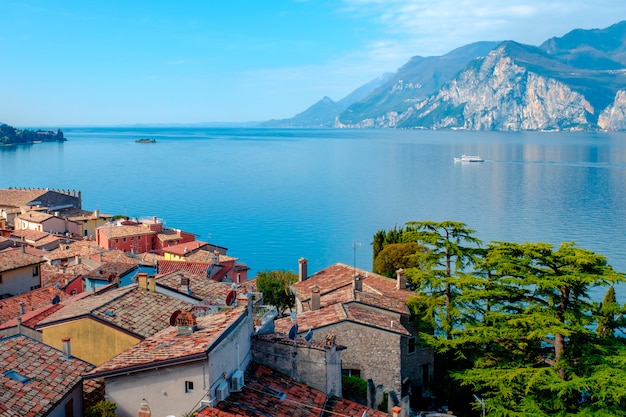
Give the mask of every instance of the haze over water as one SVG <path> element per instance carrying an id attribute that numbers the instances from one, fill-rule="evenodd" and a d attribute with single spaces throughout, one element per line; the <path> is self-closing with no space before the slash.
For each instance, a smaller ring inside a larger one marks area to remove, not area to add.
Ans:
<path id="1" fill-rule="evenodd" d="M 38 144 L 25 147 L 0 148 L 0 187 L 34 187 L 82 190 L 83 209 L 140 218 L 158 216 L 169 226 L 198 234 L 196 238 L 229 248 L 228 253 L 250 266 L 253 277 L 260 270 L 286 269 L 296 271 L 298 257 L 308 258 L 310 274 L 338 261 L 371 270 L 371 243 L 374 232 L 415 220 L 451 220 L 465 222 L 484 241 L 548 242 L 556 245 L 567 240 L 604 255 L 617 270 L 626 272 L 626 134 L 520 132 L 516 133 L 447 131 L 170 128 L 64 128 L 68 142 Z M 453 157 L 463 154 L 477 154 L 486 159 L 484 163 L 453 163 Z M 137 144 L 134 140 L 146 137 L 158 140 L 156 144 Z M 626 302 L 626 291 L 619 290 L 620 302 Z"/>

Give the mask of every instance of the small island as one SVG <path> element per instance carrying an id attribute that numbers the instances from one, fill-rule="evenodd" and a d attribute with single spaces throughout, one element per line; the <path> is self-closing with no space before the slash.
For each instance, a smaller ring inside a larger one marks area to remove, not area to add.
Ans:
<path id="1" fill-rule="evenodd" d="M 154 139 L 146 138 L 143 138 L 135 140 L 136 143 L 156 143 L 156 140 Z"/>
<path id="2" fill-rule="evenodd" d="M 10 146 L 15 145 L 29 144 L 47 142 L 62 142 L 66 141 L 63 133 L 60 128 L 56 132 L 51 130 L 40 130 L 18 129 L 4 123 L 0 123 L 0 145 Z"/>

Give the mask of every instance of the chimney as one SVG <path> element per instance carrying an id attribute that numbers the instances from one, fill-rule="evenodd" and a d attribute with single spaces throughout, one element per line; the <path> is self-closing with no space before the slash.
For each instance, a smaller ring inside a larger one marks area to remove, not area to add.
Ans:
<path id="1" fill-rule="evenodd" d="M 307 266 L 308 262 L 306 258 L 301 258 L 298 260 L 299 266 L 299 282 L 305 281 L 308 278 L 307 273 Z"/>
<path id="2" fill-rule="evenodd" d="M 189 295 L 191 294 L 190 287 L 190 279 L 187 277 L 181 274 L 180 276 L 180 280 L 179 291 L 182 293 Z"/>
<path id="3" fill-rule="evenodd" d="M 312 292 L 311 299 L 311 309 L 312 311 L 319 310 L 320 308 L 320 292 L 321 288 L 319 286 L 315 285 L 315 286 L 311 288 Z"/>
<path id="4" fill-rule="evenodd" d="M 80 259 L 79 255 L 75 255 L 75 265 L 77 265 L 81 264 L 81 257 Z"/>
<path id="5" fill-rule="evenodd" d="M 70 337 L 63 337 L 62 340 L 62 347 L 63 357 L 70 360 L 71 356 Z"/>
<path id="6" fill-rule="evenodd" d="M 402 290 L 406 289 L 406 277 L 404 273 L 404 269 L 401 268 L 396 271 L 397 277 L 396 289 L 398 289 Z"/>
<path id="7" fill-rule="evenodd" d="M 353 289 L 356 291 L 362 291 L 362 282 L 361 278 L 363 278 L 359 275 L 355 275 L 354 277 L 353 284 Z"/>
<path id="8" fill-rule="evenodd" d="M 148 290 L 153 293 L 155 292 L 156 288 L 156 281 L 155 276 L 151 275 L 153 276 L 148 277 L 147 280 L 148 286 Z"/>
<path id="9" fill-rule="evenodd" d="M 402 410 L 403 409 L 399 406 L 394 406 L 392 409 L 392 416 L 395 417 L 400 417 Z"/>
<path id="10" fill-rule="evenodd" d="M 148 274 L 146 273 L 138 273 L 137 277 L 138 281 L 138 288 L 143 289 L 147 289 L 147 282 Z"/>
<path id="11" fill-rule="evenodd" d="M 24 303 L 25 302 L 21 301 L 19 303 L 19 310 L 20 316 L 25 314 Z"/>

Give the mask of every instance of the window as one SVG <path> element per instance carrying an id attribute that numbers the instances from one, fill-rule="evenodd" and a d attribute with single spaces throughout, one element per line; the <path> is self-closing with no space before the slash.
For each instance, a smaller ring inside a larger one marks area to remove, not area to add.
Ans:
<path id="1" fill-rule="evenodd" d="M 130 240 L 133 241 L 134 239 L 133 235 L 132 237 L 131 235 Z"/>
<path id="2" fill-rule="evenodd" d="M 123 242 L 126 242 L 126 237 L 124 237 L 123 240 Z"/>
<path id="3" fill-rule="evenodd" d="M 39 267 L 38 265 L 33 267 L 33 276 L 38 276 L 39 274 Z"/>
<path id="4" fill-rule="evenodd" d="M 411 354 L 416 352 L 416 337 L 410 337 L 408 340 L 408 353 Z"/>
<path id="5" fill-rule="evenodd" d="M 342 374 L 344 375 L 356 377 L 361 377 L 361 374 L 359 369 L 342 369 Z"/>
<path id="6" fill-rule="evenodd" d="M 193 381 L 185 381 L 185 392 L 187 393 L 189 393 L 193 392 L 194 386 Z"/>

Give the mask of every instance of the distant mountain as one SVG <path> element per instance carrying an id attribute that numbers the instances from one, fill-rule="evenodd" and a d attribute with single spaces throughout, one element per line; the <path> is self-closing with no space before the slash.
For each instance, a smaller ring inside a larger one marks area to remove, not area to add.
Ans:
<path id="1" fill-rule="evenodd" d="M 464 46 L 440 57 L 414 57 L 383 83 L 364 97 L 349 104 L 343 109 L 327 97 L 291 120 L 299 119 L 301 127 L 307 127 L 326 126 L 334 112 L 334 128 L 402 128 L 492 130 L 626 130 L 626 20 L 604 29 L 574 30 L 563 36 L 549 39 L 537 47 L 511 41 L 499 42 L 480 42 Z M 316 119 L 313 114 L 324 115 Z"/>
<path id="2" fill-rule="evenodd" d="M 448 82 L 472 60 L 479 56 L 484 56 L 499 44 L 495 42 L 478 42 L 458 48 L 443 56 L 427 57 L 416 56 L 398 70 L 388 81 L 362 100 L 353 104 L 338 116 L 338 127 L 374 127 L 378 124 L 392 123 L 396 116 L 404 112 L 415 103 L 424 100 Z"/>
<path id="3" fill-rule="evenodd" d="M 272 120 L 260 124 L 261 127 L 290 127 L 325 128 L 334 127 L 336 117 L 352 104 L 369 96 L 375 90 L 386 82 L 392 75 L 391 73 L 386 73 L 362 86 L 355 90 L 347 96 L 337 102 L 328 97 L 325 97 L 304 111 L 289 119 Z"/>

